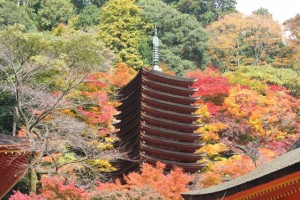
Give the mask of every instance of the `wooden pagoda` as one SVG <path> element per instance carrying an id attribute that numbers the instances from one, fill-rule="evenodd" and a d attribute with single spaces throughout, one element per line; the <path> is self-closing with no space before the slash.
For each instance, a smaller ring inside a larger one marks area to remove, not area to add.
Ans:
<path id="1" fill-rule="evenodd" d="M 140 163 L 144 163 L 156 164 L 156 162 L 161 162 L 166 164 L 166 170 L 170 170 L 174 166 L 178 166 L 189 172 L 194 172 L 202 168 L 203 164 L 196 162 L 204 156 L 200 153 L 195 153 L 203 144 L 201 141 L 201 135 L 194 132 L 201 126 L 195 122 L 200 116 L 194 113 L 200 107 L 194 104 L 199 98 L 192 95 L 198 90 L 192 87 L 196 79 L 187 78 L 168 75 L 162 72 L 158 65 L 159 59 L 159 51 L 158 53 L 159 40 L 157 36 L 157 31 L 155 28 L 155 34 L 153 38 L 153 64 L 152 71 L 142 67 L 135 77 L 125 86 L 118 91 L 117 98 L 122 104 L 116 108 L 121 113 L 115 116 L 118 121 L 114 126 L 120 130 L 116 133 L 120 141 L 115 145 L 122 148 L 128 155 L 127 159 L 119 160 L 111 163 L 119 169 L 114 174 L 118 176 L 131 171 L 139 169 Z"/>
<path id="2" fill-rule="evenodd" d="M 200 190 L 188 192 L 181 195 L 187 200 L 210 200 L 214 199 L 233 200 L 296 200 L 300 199 L 300 148 L 297 148 L 279 157 L 273 161 L 257 168 L 253 171 L 240 177 L 216 186 L 214 186 Z"/>
<path id="3" fill-rule="evenodd" d="M 168 75 L 159 71 L 141 68 L 135 78 L 125 86 L 119 90 L 117 98 L 122 104 L 116 108 L 121 113 L 115 116 L 118 121 L 114 126 L 120 130 L 116 133 L 119 138 L 119 142 L 117 146 L 122 147 L 128 154 L 128 159 L 123 161 L 118 161 L 115 166 L 119 168 L 119 173 L 125 173 L 132 170 L 138 169 L 139 165 L 144 162 L 154 164 L 159 161 L 166 164 L 166 170 L 170 169 L 174 166 L 178 166 L 189 172 L 194 172 L 202 168 L 203 164 L 196 162 L 202 158 L 203 154 L 194 152 L 202 146 L 201 139 L 201 135 L 194 133 L 201 125 L 194 123 L 200 116 L 193 113 L 200 107 L 194 104 L 199 98 L 192 95 L 198 90 L 192 87 L 195 79 L 186 78 Z"/>
<path id="4" fill-rule="evenodd" d="M 28 160 L 30 153 L 25 146 L 21 139 L 11 136 L 0 134 L 0 199 L 2 199 L 6 194 L 17 182 L 24 174 L 28 166 Z"/>

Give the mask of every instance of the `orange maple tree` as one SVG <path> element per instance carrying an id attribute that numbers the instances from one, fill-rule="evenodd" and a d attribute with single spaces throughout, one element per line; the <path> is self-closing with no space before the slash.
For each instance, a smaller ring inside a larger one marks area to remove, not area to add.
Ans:
<path id="1" fill-rule="evenodd" d="M 119 179 L 114 183 L 100 183 L 96 189 L 97 191 L 114 190 L 122 190 L 131 189 L 137 187 L 141 188 L 147 186 L 151 188 L 156 192 L 162 195 L 167 199 L 173 200 L 177 200 L 181 199 L 180 193 L 183 192 L 188 191 L 187 186 L 193 179 L 193 176 L 189 175 L 190 174 L 185 174 L 181 168 L 176 167 L 172 170 L 166 176 L 164 173 L 165 164 L 158 162 L 154 168 L 151 164 L 144 163 L 141 169 L 140 173 L 136 172 L 131 173 L 124 177 L 126 184 L 121 186 Z"/>

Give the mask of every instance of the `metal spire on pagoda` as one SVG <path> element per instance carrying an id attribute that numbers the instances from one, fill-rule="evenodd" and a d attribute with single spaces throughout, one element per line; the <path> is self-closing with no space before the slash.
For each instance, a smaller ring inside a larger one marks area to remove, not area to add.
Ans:
<path id="1" fill-rule="evenodd" d="M 162 69 L 158 66 L 159 60 L 159 40 L 157 35 L 157 31 L 156 24 L 155 25 L 155 33 L 153 39 L 153 68 L 151 69 L 158 71 L 162 71 Z"/>

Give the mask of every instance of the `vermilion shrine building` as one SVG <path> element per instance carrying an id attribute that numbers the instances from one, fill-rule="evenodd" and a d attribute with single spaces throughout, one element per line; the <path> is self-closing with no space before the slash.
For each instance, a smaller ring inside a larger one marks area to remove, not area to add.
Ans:
<path id="1" fill-rule="evenodd" d="M 22 140 L 16 137 L 0 134 L 0 199 L 2 199 L 5 195 L 19 180 L 24 174 L 28 167 L 28 160 L 30 155 L 30 151 L 28 151 Z"/>
<path id="2" fill-rule="evenodd" d="M 189 192 L 182 194 L 185 200 L 215 200 L 219 199 L 226 200 L 300 200 L 300 147 L 279 157 L 273 161 L 257 168 L 253 171 L 249 173 L 237 178 L 219 185 L 200 190 Z"/>

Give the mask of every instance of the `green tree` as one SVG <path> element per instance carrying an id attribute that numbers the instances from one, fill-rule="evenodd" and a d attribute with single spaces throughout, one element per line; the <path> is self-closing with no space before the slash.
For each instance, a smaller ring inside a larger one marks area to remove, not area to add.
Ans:
<path id="1" fill-rule="evenodd" d="M 252 14 L 259 15 L 271 16 L 272 18 L 272 14 L 268 11 L 268 9 L 262 7 L 260 8 L 259 8 L 253 11 Z"/>
<path id="2" fill-rule="evenodd" d="M 99 39 L 105 42 L 106 46 L 113 50 L 117 54 L 116 63 L 125 63 L 130 66 L 136 69 L 140 68 L 143 64 L 143 62 L 140 53 L 138 52 L 138 48 L 141 36 L 142 35 L 143 23 L 140 16 L 141 9 L 134 4 L 134 0 L 110 0 L 101 10 L 101 23 L 99 27 Z"/>
<path id="3" fill-rule="evenodd" d="M 138 3 L 143 9 L 141 15 L 143 19 L 149 22 L 157 24 L 158 34 L 160 41 L 160 52 L 161 54 L 160 61 L 169 65 L 168 68 L 179 74 L 183 74 L 185 70 L 204 67 L 207 60 L 206 52 L 207 50 L 207 42 L 208 38 L 206 33 L 199 22 L 193 17 L 189 15 L 181 13 L 175 9 L 161 1 L 156 0 L 150 1 L 142 0 Z M 153 36 L 153 32 L 149 32 L 149 36 Z"/>
<path id="4" fill-rule="evenodd" d="M 219 17 L 229 13 L 236 12 L 236 8 L 235 7 L 237 3 L 236 0 L 184 0 L 179 0 L 177 4 L 177 6 L 178 10 L 182 12 L 182 13 L 191 14 L 195 16 L 202 24 L 204 26 L 206 26 L 211 23 L 217 20 Z"/>
<path id="5" fill-rule="evenodd" d="M 56 26 L 60 23 L 67 23 L 68 19 L 74 14 L 74 7 L 70 1 L 71 0 L 48 0 L 46 1 L 42 1 L 41 4 L 40 8 L 38 11 L 38 15 L 39 25 L 41 29 L 46 30 L 50 30 L 54 27 Z"/>
<path id="6" fill-rule="evenodd" d="M 266 84 L 278 85 L 286 87 L 291 93 L 293 96 L 300 97 L 300 90 L 299 92 L 300 85 L 300 79 L 299 74 L 295 71 L 291 69 L 287 68 L 275 68 L 270 65 L 265 65 L 261 66 L 242 66 L 237 70 L 233 72 L 229 72 L 224 74 L 229 78 L 230 82 L 236 84 L 240 84 L 249 86 L 253 89 L 260 91 L 264 90 Z"/>
<path id="7" fill-rule="evenodd" d="M 10 135 L 15 131 L 12 129 L 16 128 L 14 126 L 14 114 L 13 116 L 14 111 L 15 103 L 14 99 L 11 94 L 0 90 L 0 132 L 3 134 L 10 134 Z M 0 78 L 4 78 L 1 76 L 0 74 Z"/>
<path id="8" fill-rule="evenodd" d="M 77 123 L 77 120 L 57 118 L 49 122 L 46 118 L 51 115 L 57 115 L 61 117 L 60 110 L 80 105 L 80 101 L 78 98 L 75 102 L 68 98 L 68 95 L 82 83 L 90 72 L 97 71 L 103 71 L 109 67 L 105 64 L 109 59 L 104 59 L 106 50 L 100 42 L 90 34 L 81 32 L 60 36 L 54 36 L 43 33 L 23 33 L 18 26 L 13 26 L 7 28 L 0 32 L 0 100 L 2 104 L 5 95 L 9 97 L 14 108 L 9 110 L 17 120 L 14 121 L 18 127 L 23 127 L 25 133 L 28 139 L 32 156 L 29 160 L 30 188 L 35 193 L 37 181 L 36 171 L 43 155 L 47 154 L 51 137 L 56 137 L 62 130 L 69 131 L 71 130 L 65 127 L 78 127 L 77 136 L 78 140 L 85 126 L 83 122 Z M 54 125 L 62 123 L 72 123 L 68 125 Z"/>
<path id="9" fill-rule="evenodd" d="M 16 24 L 20 24 L 24 26 L 25 30 L 29 31 L 30 30 L 36 30 L 35 24 L 34 23 L 30 18 L 26 11 L 24 6 L 18 7 L 17 7 L 16 3 L 6 0 L 0 0 L 0 30 L 5 28 L 6 26 Z"/>
<path id="10" fill-rule="evenodd" d="M 94 26 L 99 25 L 100 21 L 100 9 L 96 7 L 98 6 L 92 5 L 88 5 L 81 11 L 78 17 L 78 19 L 75 24 L 76 29 L 79 29 L 86 30 L 90 27 Z"/>
<path id="11" fill-rule="evenodd" d="M 77 13 L 80 13 L 86 6 L 90 5 L 94 5 L 98 7 L 102 7 L 108 0 L 71 0 L 72 3 L 76 9 Z"/>

